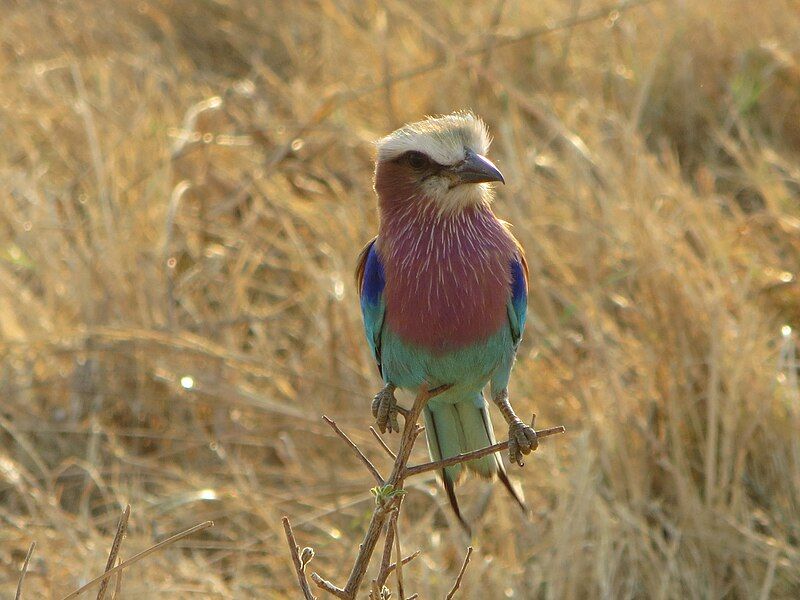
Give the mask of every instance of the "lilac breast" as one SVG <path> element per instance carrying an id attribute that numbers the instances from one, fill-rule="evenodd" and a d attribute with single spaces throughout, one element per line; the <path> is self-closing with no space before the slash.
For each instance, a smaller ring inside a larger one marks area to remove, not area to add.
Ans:
<path id="1" fill-rule="evenodd" d="M 442 354 L 486 339 L 498 331 L 507 321 L 507 302 L 510 292 L 510 261 L 517 249 L 511 235 L 486 206 L 468 208 L 454 215 L 438 216 L 430 203 L 421 201 L 415 210 L 405 210 L 384 216 L 378 241 L 386 272 L 386 325 L 405 342 L 420 346 L 436 354 Z"/>

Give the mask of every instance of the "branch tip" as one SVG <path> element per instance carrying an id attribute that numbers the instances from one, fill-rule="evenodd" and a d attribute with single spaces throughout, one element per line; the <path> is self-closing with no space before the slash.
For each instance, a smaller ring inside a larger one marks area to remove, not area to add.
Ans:
<path id="1" fill-rule="evenodd" d="M 465 572 L 468 565 L 470 561 L 473 550 L 473 546 L 469 546 L 462 564 L 456 579 L 453 586 L 448 594 L 444 600 L 452 600 L 460 586 Z"/>
<path id="2" fill-rule="evenodd" d="M 323 419 L 334 431 L 356 454 L 379 485 L 384 485 L 384 480 L 381 474 L 373 464 L 360 449 L 338 426 L 335 421 L 324 415 L 323 414 Z"/>
<path id="3" fill-rule="evenodd" d="M 303 563 L 298 553 L 298 548 L 288 516 L 283 516 L 282 521 L 285 533 L 290 550 L 292 560 L 297 576 L 299 585 L 304 595 L 304 600 L 316 600 L 311 591 L 305 573 L 305 566 L 313 557 L 313 550 L 306 548 L 303 551 L 303 555 L 308 559 Z M 307 556 L 306 550 L 310 550 L 310 556 Z"/>

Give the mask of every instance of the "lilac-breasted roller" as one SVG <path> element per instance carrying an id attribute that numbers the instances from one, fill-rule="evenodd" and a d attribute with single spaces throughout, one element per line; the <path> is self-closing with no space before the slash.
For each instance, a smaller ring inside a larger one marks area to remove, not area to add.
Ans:
<path id="1" fill-rule="evenodd" d="M 357 276 L 366 337 L 386 386 L 374 398 L 372 410 L 381 431 L 398 431 L 395 389 L 404 388 L 416 391 L 423 384 L 433 388 L 449 384 L 451 388 L 430 400 L 424 411 L 428 447 L 433 460 L 451 457 L 496 443 L 483 391 L 488 382 L 492 399 L 509 426 L 510 460 L 522 466 L 522 457 L 538 447 L 535 431 L 520 420 L 509 403 L 507 385 L 525 324 L 527 301 L 527 266 L 522 248 L 503 221 L 494 216 L 492 182 L 505 182 L 501 173 L 486 157 L 490 139 L 484 122 L 471 113 L 461 112 L 409 124 L 378 141 L 374 183 L 380 215 L 379 234 L 365 246 L 358 259 Z M 502 461 L 495 453 L 482 458 L 444 469 L 441 475 L 451 505 L 463 524 L 453 487 L 466 469 L 490 479 L 497 474 L 516 500 L 524 506 L 507 477 Z"/>

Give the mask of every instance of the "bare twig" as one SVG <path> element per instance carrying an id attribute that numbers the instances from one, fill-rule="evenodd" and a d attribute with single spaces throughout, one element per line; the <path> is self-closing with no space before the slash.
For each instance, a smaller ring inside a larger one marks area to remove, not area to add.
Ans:
<path id="1" fill-rule="evenodd" d="M 354 442 L 337 426 L 336 422 L 328 417 L 323 415 L 323 420 L 331 426 L 335 433 L 341 437 L 351 448 L 370 472 L 379 485 L 384 485 L 384 480 L 383 478 L 377 469 Z"/>
<path id="2" fill-rule="evenodd" d="M 299 584 L 303 592 L 305 600 L 315 600 L 308 583 L 305 572 L 305 566 L 301 561 L 298 552 L 298 547 L 288 517 L 284 516 L 282 520 L 285 533 L 290 549 L 293 562 L 298 579 Z"/>
<path id="3" fill-rule="evenodd" d="M 453 586 L 450 591 L 447 595 L 445 600 L 450 600 L 454 597 L 456 592 L 459 588 L 463 577 L 470 560 L 473 549 L 470 545 L 467 549 L 465 557 L 457 577 L 455 581 Z"/>
<path id="4" fill-rule="evenodd" d="M 27 572 L 31 558 L 36 546 L 36 542 L 34 540 L 30 546 L 25 558 L 19 577 L 15 596 L 15 600 L 20 600 L 22 590 L 23 582 L 27 573 Z"/>
<path id="5" fill-rule="evenodd" d="M 399 535 L 397 527 L 397 518 L 398 514 L 396 511 L 390 519 L 390 526 L 394 532 L 394 538 L 396 554 L 398 557 L 402 556 Z M 398 594 L 401 599 L 405 598 L 402 571 L 402 561 L 397 563 L 396 573 L 398 588 Z"/>
<path id="6" fill-rule="evenodd" d="M 391 525 L 387 527 L 384 543 L 384 547 L 378 575 L 374 581 L 373 590 L 374 594 L 380 594 L 380 591 L 385 584 L 391 571 L 390 568 L 391 553 L 393 548 L 394 535 L 395 531 Z M 378 600 L 379 597 L 376 595 L 374 599 Z"/>
<path id="7" fill-rule="evenodd" d="M 340 598 L 349 599 L 354 598 L 344 590 L 336 586 L 323 578 L 315 572 L 312 571 L 311 578 L 318 587 L 323 590 Z"/>
<path id="8" fill-rule="evenodd" d="M 405 470 L 404 477 L 407 478 L 430 471 L 439 470 L 457 464 L 480 458 L 489 454 L 501 451 L 507 449 L 509 442 L 507 440 L 484 448 L 466 453 L 461 454 L 438 461 L 434 461 L 410 467 Z M 537 431 L 537 439 L 542 439 L 554 435 L 560 434 L 565 432 L 565 426 L 558 426 Z"/>
<path id="9" fill-rule="evenodd" d="M 137 554 L 107 571 L 103 574 L 93 579 L 78 589 L 64 597 L 63 600 L 70 600 L 77 597 L 85 591 L 89 589 L 109 576 L 145 558 L 151 554 L 190 535 L 213 526 L 213 521 L 206 521 L 170 537 Z"/>
<path id="10" fill-rule="evenodd" d="M 381 590 L 385 585 L 387 578 L 397 569 L 398 563 L 386 564 L 394 546 L 394 529 L 389 526 L 385 540 L 384 551 L 378 577 L 372 580 L 372 592 L 373 596 L 376 600 L 380 598 L 379 594 Z M 420 550 L 416 550 L 414 553 L 402 559 L 401 565 L 407 564 L 420 555 Z"/>
<path id="11" fill-rule="evenodd" d="M 112 545 L 106 565 L 105 571 L 107 572 L 115 566 L 123 538 L 127 529 L 127 525 L 131 509 L 130 504 L 127 504 L 120 517 L 116 533 Z M 97 600 L 103 600 L 110 580 L 110 576 L 102 580 L 97 595 Z"/>
<path id="12" fill-rule="evenodd" d="M 370 426 L 369 429 L 381 446 L 394 461 L 396 459 L 396 455 L 389 447 L 385 442 L 378 432 L 376 431 L 374 427 Z"/>
<path id="13" fill-rule="evenodd" d="M 407 564 L 420 555 L 421 551 L 417 550 L 415 552 L 408 556 L 402 559 L 401 564 L 405 565 Z M 391 563 L 388 568 L 388 574 L 391 574 L 397 567 L 397 563 Z"/>

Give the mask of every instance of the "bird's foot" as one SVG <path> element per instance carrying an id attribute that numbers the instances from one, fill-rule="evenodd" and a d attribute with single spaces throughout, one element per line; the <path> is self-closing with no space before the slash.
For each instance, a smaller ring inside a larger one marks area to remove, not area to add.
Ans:
<path id="1" fill-rule="evenodd" d="M 400 432 L 400 429 L 397 417 L 399 411 L 396 399 L 394 395 L 396 386 L 390 383 L 388 383 L 375 396 L 372 403 L 372 413 L 376 420 L 379 430 L 383 433 L 388 429 L 389 432 Z"/>
<path id="2" fill-rule="evenodd" d="M 539 444 L 537 435 L 533 427 L 525 424 L 518 419 L 509 425 L 509 457 L 511 462 L 517 464 L 521 467 L 525 465 L 522 459 L 522 455 L 526 455 L 537 449 Z"/>

